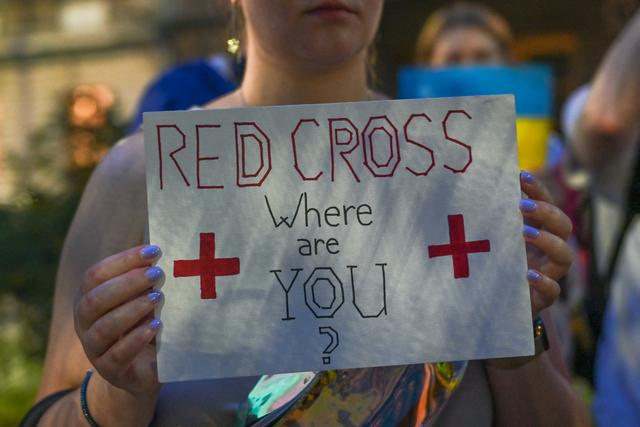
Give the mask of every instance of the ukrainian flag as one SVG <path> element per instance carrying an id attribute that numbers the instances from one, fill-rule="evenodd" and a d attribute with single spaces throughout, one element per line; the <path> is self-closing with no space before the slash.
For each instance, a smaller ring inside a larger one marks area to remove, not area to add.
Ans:
<path id="1" fill-rule="evenodd" d="M 541 65 L 521 65 L 512 67 L 502 66 L 492 66 L 437 68 L 408 67 L 401 70 L 398 76 L 398 98 L 430 98 L 463 96 L 509 94 L 515 94 L 517 120 L 516 121 L 519 157 L 519 164 L 522 169 L 534 171 L 544 168 L 547 151 L 547 144 L 552 128 L 553 83 L 551 68 Z"/>

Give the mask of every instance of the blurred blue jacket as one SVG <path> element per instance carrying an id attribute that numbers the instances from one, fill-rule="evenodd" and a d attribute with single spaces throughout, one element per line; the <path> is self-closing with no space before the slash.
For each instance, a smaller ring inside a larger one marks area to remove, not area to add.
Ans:
<path id="1" fill-rule="evenodd" d="M 148 86 L 140 101 L 139 105 L 129 128 L 129 132 L 135 131 L 142 123 L 144 112 L 185 110 L 191 107 L 206 104 L 212 100 L 230 92 L 238 86 L 232 81 L 233 71 L 230 66 L 225 70 L 223 61 L 220 56 L 209 59 L 200 59 L 178 65 L 164 72 Z"/>

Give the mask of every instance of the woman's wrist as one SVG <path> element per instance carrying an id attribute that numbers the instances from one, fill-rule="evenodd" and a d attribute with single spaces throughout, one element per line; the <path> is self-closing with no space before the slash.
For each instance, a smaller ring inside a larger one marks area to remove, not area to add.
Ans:
<path id="1" fill-rule="evenodd" d="M 126 427 L 148 426 L 153 418 L 159 389 L 145 394 L 135 394 L 123 389 L 116 387 L 103 378 L 98 372 L 95 371 L 87 385 L 86 396 L 87 407 L 92 417 L 99 426 L 106 427 L 114 425 Z"/>
<path id="2" fill-rule="evenodd" d="M 541 316 L 537 316 L 533 321 L 534 354 L 531 356 L 515 357 L 511 358 L 489 359 L 485 361 L 485 366 L 502 369 L 512 369 L 521 367 L 541 356 L 549 348 L 549 344 L 544 323 Z"/>

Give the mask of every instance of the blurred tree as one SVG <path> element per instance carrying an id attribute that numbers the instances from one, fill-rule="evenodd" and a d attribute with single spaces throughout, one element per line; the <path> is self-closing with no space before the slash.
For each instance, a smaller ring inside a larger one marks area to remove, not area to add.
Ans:
<path id="1" fill-rule="evenodd" d="M 0 425 L 16 425 L 31 404 L 40 373 L 40 363 L 45 350 L 58 260 L 66 232 L 78 203 L 83 189 L 94 167 L 107 152 L 110 146 L 124 135 L 124 122 L 117 117 L 114 106 L 114 96 L 110 89 L 102 85 L 81 85 L 64 94 L 59 111 L 54 111 L 48 123 L 32 135 L 27 154 L 23 157 L 11 157 L 8 163 L 18 184 L 11 206 L 0 206 L 0 270 L 4 274 L 0 291 L 0 356 L 0 390 L 0 408 Z"/>
<path id="2" fill-rule="evenodd" d="M 109 147 L 123 135 L 125 125 L 115 114 L 113 93 L 107 87 L 100 85 L 81 85 L 64 95 L 61 109 L 54 112 L 50 121 L 33 135 L 27 155 L 22 158 L 13 158 L 10 162 L 18 183 L 13 205 L 0 210 L 0 240 L 4 248 L 12 248 L 0 258 L 0 269 L 4 274 L 3 293 L 10 293 L 26 303 L 30 303 L 45 310 L 45 317 L 37 320 L 35 327 L 40 330 L 46 327 L 54 284 L 57 261 L 67 229 L 83 189 L 94 167 L 108 151 Z"/>

